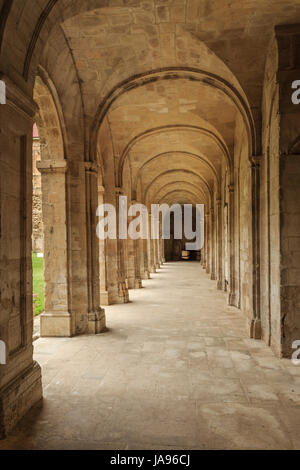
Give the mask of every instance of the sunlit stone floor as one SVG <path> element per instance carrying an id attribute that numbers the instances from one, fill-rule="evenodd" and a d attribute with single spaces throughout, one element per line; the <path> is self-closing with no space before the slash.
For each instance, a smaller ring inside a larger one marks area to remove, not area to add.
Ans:
<path id="1" fill-rule="evenodd" d="M 132 304 L 112 306 L 106 309 L 109 333 L 94 337 L 78 337 L 70 339 L 41 339 L 35 342 L 35 359 L 42 365 L 44 389 L 43 407 L 37 407 L 27 415 L 7 440 L 0 443 L 0 449 L 244 449 L 277 449 L 300 448 L 300 367 L 295 366 L 288 360 L 278 360 L 264 343 L 247 339 L 244 317 L 239 310 L 227 307 L 224 293 L 217 291 L 214 282 L 210 281 L 198 263 L 175 263 L 164 265 L 161 270 L 145 283 L 145 289 L 131 292 Z"/>

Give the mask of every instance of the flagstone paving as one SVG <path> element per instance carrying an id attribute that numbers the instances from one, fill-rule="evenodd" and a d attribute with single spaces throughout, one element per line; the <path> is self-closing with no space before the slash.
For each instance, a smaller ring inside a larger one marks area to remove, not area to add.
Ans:
<path id="1" fill-rule="evenodd" d="M 144 281 L 145 289 L 131 291 L 132 302 L 126 305 L 117 305 L 106 308 L 109 331 L 103 335 L 77 337 L 70 339 L 39 339 L 34 343 L 35 358 L 43 368 L 44 403 L 30 411 L 8 438 L 0 443 L 0 449 L 249 449 L 300 449 L 300 367 L 294 366 L 290 360 L 277 358 L 263 342 L 251 340 L 247 337 L 245 316 L 239 310 L 227 306 L 225 293 L 216 290 L 215 283 L 209 280 L 199 263 L 167 263 L 148 281 Z"/>

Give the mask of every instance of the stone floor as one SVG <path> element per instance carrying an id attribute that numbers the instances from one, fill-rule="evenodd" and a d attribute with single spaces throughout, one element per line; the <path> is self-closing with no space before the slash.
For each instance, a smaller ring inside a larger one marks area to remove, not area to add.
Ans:
<path id="1" fill-rule="evenodd" d="M 237 309 L 227 307 L 224 293 L 216 291 L 215 283 L 210 281 L 198 263 L 175 263 L 166 265 L 145 284 L 146 289 L 131 292 L 132 304 L 106 308 L 109 332 L 95 337 L 78 337 L 71 339 L 40 339 L 35 342 L 35 359 L 42 365 L 44 388 L 44 403 L 30 412 L 8 439 L 0 444 L 0 449 L 230 449 L 279 449 L 300 448 L 300 369 L 289 361 L 276 359 L 270 349 L 261 342 L 247 339 L 244 316 Z"/>

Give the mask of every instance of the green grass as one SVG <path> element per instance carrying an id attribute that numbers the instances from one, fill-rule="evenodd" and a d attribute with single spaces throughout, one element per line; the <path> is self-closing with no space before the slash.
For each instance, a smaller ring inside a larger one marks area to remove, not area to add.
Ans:
<path id="1" fill-rule="evenodd" d="M 33 296 L 34 310 L 34 315 L 36 316 L 40 314 L 44 311 L 44 258 L 38 258 L 36 253 L 33 253 L 32 257 L 33 273 L 33 290 L 34 298 Z"/>

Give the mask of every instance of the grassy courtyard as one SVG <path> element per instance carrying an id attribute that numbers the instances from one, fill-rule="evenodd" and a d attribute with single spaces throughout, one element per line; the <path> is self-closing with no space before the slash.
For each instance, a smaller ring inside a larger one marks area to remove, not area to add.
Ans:
<path id="1" fill-rule="evenodd" d="M 33 273 L 33 291 L 34 315 L 36 316 L 40 314 L 44 311 L 44 258 L 38 258 L 36 253 L 33 253 L 32 257 Z"/>

